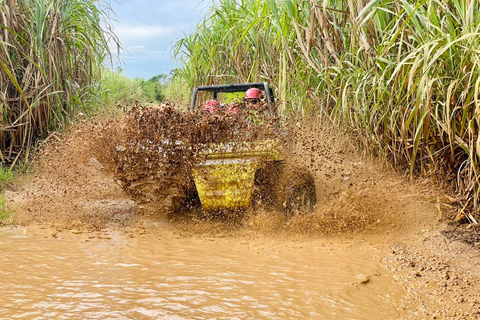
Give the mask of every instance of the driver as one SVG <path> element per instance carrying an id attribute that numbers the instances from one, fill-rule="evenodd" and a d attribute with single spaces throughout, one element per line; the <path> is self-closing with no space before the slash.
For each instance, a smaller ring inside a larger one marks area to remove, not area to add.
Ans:
<path id="1" fill-rule="evenodd" d="M 244 98 L 245 104 L 248 110 L 254 110 L 259 109 L 261 100 L 262 91 L 256 88 L 249 88 L 245 93 Z"/>
<path id="2" fill-rule="evenodd" d="M 262 91 L 256 88 L 250 88 L 245 92 L 243 100 L 248 113 L 255 113 L 259 108 L 260 110 L 261 102 Z M 226 111 L 232 114 L 237 114 L 240 112 L 241 106 L 239 102 L 230 102 L 226 107 Z"/>
<path id="3" fill-rule="evenodd" d="M 263 94 L 261 90 L 257 88 L 249 88 L 245 93 L 244 97 L 244 101 L 246 108 L 247 114 L 247 122 L 254 124 L 261 125 L 265 124 L 265 118 L 269 116 L 266 113 L 266 105 L 262 101 Z"/>

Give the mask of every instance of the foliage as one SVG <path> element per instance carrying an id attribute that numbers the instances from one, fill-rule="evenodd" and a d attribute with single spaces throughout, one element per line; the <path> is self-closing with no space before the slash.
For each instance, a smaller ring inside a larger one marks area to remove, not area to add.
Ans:
<path id="1" fill-rule="evenodd" d="M 121 67 L 114 70 L 106 69 L 102 70 L 102 77 L 100 91 L 97 95 L 101 97 L 101 105 L 112 106 L 119 104 L 130 104 L 136 101 L 143 101 L 147 99 L 140 85 L 140 81 L 131 79 L 123 75 Z"/>
<path id="2" fill-rule="evenodd" d="M 480 195 L 479 173 L 480 149 L 480 96 L 480 2 L 460 0 L 364 0 L 342 1 L 291 0 L 287 1 L 263 0 L 218 0 L 195 32 L 178 41 L 175 46 L 175 54 L 184 64 L 175 75 L 185 80 L 190 88 L 196 85 L 226 82 L 269 81 L 277 86 L 277 94 L 285 103 L 285 110 L 308 112 L 315 111 L 323 117 L 343 126 L 362 142 L 366 148 L 389 159 L 396 165 L 407 165 L 412 173 L 428 173 L 446 178 L 457 191 L 464 207 L 478 210 Z"/>
<path id="3" fill-rule="evenodd" d="M 90 109 L 87 102 L 95 88 L 100 76 L 100 66 L 110 55 L 108 44 L 109 39 L 118 42 L 115 36 L 111 33 L 107 18 L 108 8 L 97 6 L 95 0 L 22 0 L 12 1 L 0 0 L 0 104 L 2 113 L 0 123 L 0 159 L 2 163 L 13 164 L 30 153 L 29 148 L 39 137 L 43 137 L 63 123 L 67 122 L 71 114 L 79 110 L 89 113 Z"/>
<path id="4" fill-rule="evenodd" d="M 168 81 L 168 77 L 162 73 L 147 80 L 140 78 L 130 79 L 122 74 L 123 70 L 119 67 L 114 70 L 106 69 L 102 70 L 102 79 L 100 89 L 97 95 L 101 97 L 101 105 L 111 106 L 125 104 L 131 104 L 135 102 L 144 103 L 160 102 L 165 99 L 164 88 Z"/>
<path id="5" fill-rule="evenodd" d="M 3 190 L 3 186 L 13 181 L 15 175 L 13 170 L 10 168 L 4 168 L 1 164 L 0 166 L 0 191 Z"/>
<path id="6" fill-rule="evenodd" d="M 0 227 L 6 226 L 9 225 L 13 225 L 15 222 L 12 210 L 8 207 L 4 196 L 0 194 Z"/>
<path id="7" fill-rule="evenodd" d="M 186 79 L 177 76 L 177 77 L 170 78 L 168 82 L 165 86 L 165 97 L 170 100 L 174 102 L 177 107 L 187 110 L 192 98 L 192 90 L 189 86 Z"/>
<path id="8" fill-rule="evenodd" d="M 14 222 L 12 215 L 13 215 L 12 210 L 8 208 L 5 198 L 2 194 L 5 186 L 13 181 L 15 177 L 14 171 L 10 168 L 5 168 L 0 165 L 0 227 L 13 224 Z"/>
<path id="9" fill-rule="evenodd" d="M 164 74 L 160 74 L 151 78 L 147 80 L 139 79 L 135 79 L 140 82 L 140 86 L 144 93 L 149 99 L 153 101 L 160 102 L 165 99 L 164 87 L 168 82 L 168 76 Z"/>

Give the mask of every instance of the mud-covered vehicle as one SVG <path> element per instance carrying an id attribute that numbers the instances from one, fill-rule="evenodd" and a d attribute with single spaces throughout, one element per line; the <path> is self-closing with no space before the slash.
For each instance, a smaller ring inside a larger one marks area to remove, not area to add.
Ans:
<path id="1" fill-rule="evenodd" d="M 289 217 L 299 213 L 307 213 L 313 211 L 316 201 L 316 191 L 314 178 L 311 172 L 286 160 L 281 150 L 281 136 L 289 135 L 275 124 L 269 123 L 270 135 L 243 135 L 239 138 L 235 136 L 228 142 L 206 144 L 199 148 L 196 155 L 197 161 L 192 171 L 195 190 L 189 190 L 186 201 L 190 203 L 200 200 L 201 206 L 205 212 L 219 212 L 227 210 L 243 209 L 248 207 L 261 205 L 270 209 L 279 210 Z M 273 91 L 267 83 L 247 83 L 196 87 L 193 93 L 191 111 L 196 112 L 202 112 L 203 101 L 208 98 L 218 102 L 219 108 L 227 109 L 233 105 L 237 104 L 236 108 L 248 108 L 242 100 L 248 90 L 255 88 L 261 91 L 260 97 L 263 108 L 261 116 L 258 110 L 242 110 L 251 118 L 260 117 L 276 120 L 276 110 Z M 263 120 L 250 119 L 252 126 L 258 127 L 263 125 Z"/>

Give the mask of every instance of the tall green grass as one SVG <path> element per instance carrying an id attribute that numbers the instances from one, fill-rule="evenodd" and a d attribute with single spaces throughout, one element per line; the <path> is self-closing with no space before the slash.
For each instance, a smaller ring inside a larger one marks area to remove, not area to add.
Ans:
<path id="1" fill-rule="evenodd" d="M 101 105 L 113 106 L 119 104 L 130 104 L 136 101 L 143 101 L 148 100 L 140 85 L 140 79 L 137 81 L 127 77 L 122 74 L 122 70 L 118 69 L 114 70 L 104 69 L 102 73 L 102 78 L 99 92 L 95 95 L 101 99 Z"/>
<path id="2" fill-rule="evenodd" d="M 115 36 L 109 32 L 108 7 L 97 6 L 97 0 L 20 0 L 12 1 L 0 0 L 0 104 L 1 108 L 0 131 L 0 161 L 5 164 L 14 164 L 28 155 L 30 146 L 39 138 L 43 137 L 63 123 L 67 122 L 71 115 L 80 110 L 89 114 L 89 100 L 100 78 L 101 65 L 110 55 L 108 40 L 118 42 Z"/>
<path id="3" fill-rule="evenodd" d="M 183 65 L 176 73 L 176 77 L 187 83 L 190 89 L 197 85 L 231 82 L 268 81 L 277 88 L 277 96 L 283 101 L 282 112 L 318 113 L 322 118 L 341 125 L 362 143 L 364 147 L 386 158 L 397 166 L 406 166 L 413 173 L 429 174 L 450 184 L 458 194 L 463 206 L 478 211 L 480 195 L 479 173 L 480 147 L 480 2 L 468 0 L 376 0 L 326 1 L 218 0 L 194 33 L 186 36 L 177 42 L 174 52 Z"/>
<path id="4" fill-rule="evenodd" d="M 99 104 L 103 107 L 108 106 L 107 107 L 122 105 L 130 105 L 134 103 L 147 104 L 159 103 L 165 99 L 165 92 L 168 80 L 167 76 L 163 74 L 158 75 L 146 80 L 142 78 L 137 78 L 131 79 L 124 75 L 123 75 L 121 67 L 114 70 L 108 69 L 103 69 L 101 81 L 97 91 L 94 96 L 99 99 Z"/>
<path id="5" fill-rule="evenodd" d="M 7 203 L 4 196 L 0 194 L 0 227 L 9 226 L 10 224 L 10 226 L 14 225 L 15 221 L 15 220 L 12 209 L 8 207 Z"/>
<path id="6" fill-rule="evenodd" d="M 0 164 L 0 227 L 14 224 L 13 210 L 7 206 L 7 202 L 3 193 L 5 187 L 13 181 L 15 177 L 14 171 L 10 168 L 5 168 Z"/>
<path id="7" fill-rule="evenodd" d="M 188 83 L 186 79 L 180 76 L 176 76 L 169 80 L 165 85 L 164 92 L 166 99 L 174 103 L 178 107 L 187 111 L 191 102 L 192 95 L 192 91 L 191 84 Z"/>
<path id="8" fill-rule="evenodd" d="M 1 165 L 0 166 L 0 191 L 1 193 L 4 187 L 4 186 L 10 183 L 14 180 L 15 175 L 14 171 L 10 168 L 6 168 Z"/>

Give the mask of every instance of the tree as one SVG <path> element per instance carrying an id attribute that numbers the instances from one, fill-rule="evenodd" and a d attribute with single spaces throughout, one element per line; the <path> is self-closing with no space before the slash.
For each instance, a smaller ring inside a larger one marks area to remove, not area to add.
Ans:
<path id="1" fill-rule="evenodd" d="M 147 80 L 139 79 L 140 85 L 146 96 L 150 99 L 160 102 L 165 99 L 164 87 L 165 87 L 169 80 L 169 76 L 165 74 L 159 74 Z"/>

